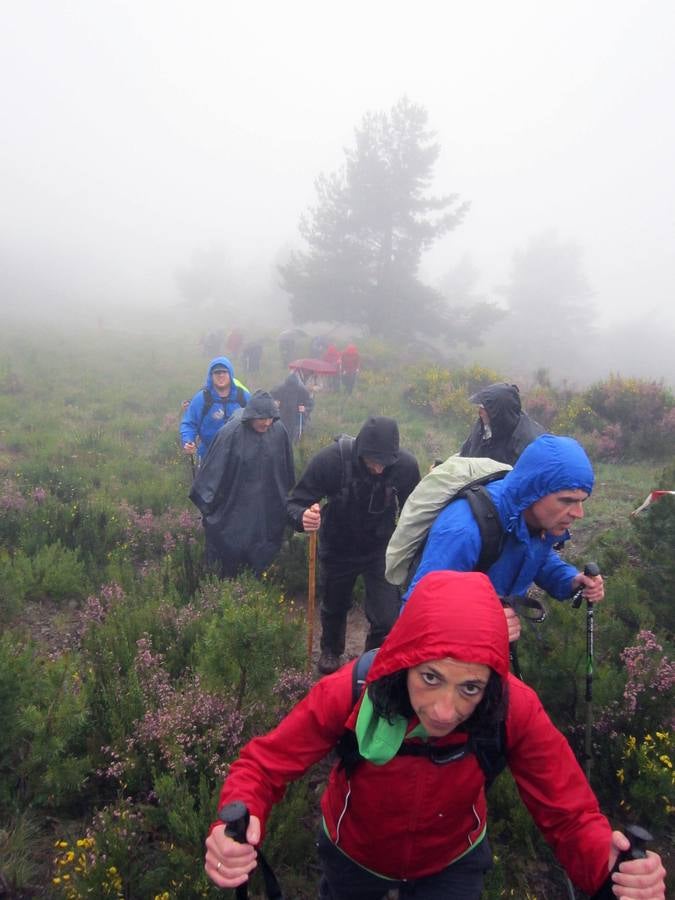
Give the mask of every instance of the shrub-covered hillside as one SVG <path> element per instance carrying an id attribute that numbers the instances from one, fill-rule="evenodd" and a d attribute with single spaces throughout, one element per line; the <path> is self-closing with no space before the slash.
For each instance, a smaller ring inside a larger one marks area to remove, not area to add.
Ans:
<path id="1" fill-rule="evenodd" d="M 306 690 L 314 674 L 306 659 L 306 549 L 304 536 L 290 536 L 265 578 L 220 582 L 205 573 L 200 518 L 187 498 L 192 470 L 176 439 L 182 402 L 200 388 L 209 360 L 194 337 L 97 331 L 83 334 L 4 334 L 0 340 L 0 775 L 0 897 L 115 897 L 161 900 L 217 896 L 203 873 L 203 844 L 227 767 L 247 738 L 273 726 Z M 578 436 L 596 463 L 597 484 L 567 555 L 577 565 L 596 558 L 607 578 L 607 598 L 595 614 L 594 701 L 590 715 L 585 702 L 586 626 L 585 611 L 552 601 L 546 622 L 525 629 L 520 653 L 523 670 L 586 767 L 605 811 L 617 825 L 637 819 L 652 829 L 663 852 L 673 834 L 673 630 L 675 498 L 667 497 L 633 519 L 630 514 L 654 488 L 675 489 L 673 396 L 661 385 L 611 376 L 581 393 L 551 384 L 542 371 L 521 389 L 525 408 L 550 430 Z M 386 346 L 373 342 L 362 346 L 363 368 L 353 395 L 320 389 L 310 426 L 295 452 L 298 471 L 316 450 L 341 432 L 355 433 L 368 414 L 391 415 L 399 420 L 402 445 L 416 454 L 424 472 L 434 459 L 456 453 L 476 413 L 468 398 L 477 388 L 510 374 L 477 368 L 449 371 L 420 359 L 402 366 Z M 520 804 L 508 775 L 502 775 L 490 793 L 492 843 L 497 859 L 486 897 L 567 897 L 561 874 Z M 315 897 L 314 832 L 324 765 L 293 786 L 273 816 L 264 846 L 290 897 Z M 275 343 L 268 341 L 259 373 L 243 377 L 251 389 L 273 387 L 285 376 Z M 584 757 L 590 733 L 591 759 Z"/>

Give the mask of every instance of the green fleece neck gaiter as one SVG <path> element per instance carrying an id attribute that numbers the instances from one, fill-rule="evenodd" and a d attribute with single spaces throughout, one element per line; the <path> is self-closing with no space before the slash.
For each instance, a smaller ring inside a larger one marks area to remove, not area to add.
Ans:
<path id="1" fill-rule="evenodd" d="M 382 765 L 388 762 L 395 756 L 405 737 L 408 724 L 407 719 L 400 715 L 396 716 L 392 724 L 375 713 L 372 703 L 366 691 L 363 697 L 357 718 L 355 729 L 360 754 L 363 758 L 376 765 Z"/>

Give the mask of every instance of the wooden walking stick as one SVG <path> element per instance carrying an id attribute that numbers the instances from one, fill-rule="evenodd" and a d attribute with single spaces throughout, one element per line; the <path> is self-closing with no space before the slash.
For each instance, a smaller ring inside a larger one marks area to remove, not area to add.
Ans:
<path id="1" fill-rule="evenodd" d="M 312 531 L 309 535 L 308 564 L 308 594 L 307 617 L 308 624 L 307 637 L 307 672 L 311 669 L 312 662 L 313 640 L 315 609 L 316 579 L 316 560 L 317 538 L 317 531 Z"/>

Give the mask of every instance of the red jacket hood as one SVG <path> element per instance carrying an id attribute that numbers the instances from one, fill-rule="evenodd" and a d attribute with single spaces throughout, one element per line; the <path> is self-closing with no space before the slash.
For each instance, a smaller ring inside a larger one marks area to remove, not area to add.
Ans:
<path id="1" fill-rule="evenodd" d="M 418 582 L 403 610 L 377 654 L 367 678 L 368 683 L 386 675 L 418 665 L 429 660 L 450 657 L 459 660 L 487 665 L 503 678 L 507 678 L 509 665 L 508 634 L 504 612 L 498 597 L 488 577 L 481 573 L 462 573 L 450 571 L 437 571 L 428 574 Z"/>

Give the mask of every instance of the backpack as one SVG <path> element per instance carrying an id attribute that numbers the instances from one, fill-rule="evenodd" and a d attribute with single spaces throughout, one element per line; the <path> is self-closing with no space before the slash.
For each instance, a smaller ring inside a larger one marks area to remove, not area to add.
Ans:
<path id="1" fill-rule="evenodd" d="M 341 464 L 341 474 L 340 489 L 331 496 L 330 500 L 337 501 L 345 507 L 349 502 L 353 473 L 353 449 L 355 438 L 347 433 L 341 433 L 334 438 L 339 448 Z M 400 512 L 398 500 L 398 493 L 395 487 L 385 479 L 384 483 L 385 489 L 385 506 L 389 504 L 393 498 L 396 513 Z"/>
<path id="2" fill-rule="evenodd" d="M 502 478 L 512 469 L 510 465 L 485 458 L 472 458 L 452 456 L 436 467 L 423 478 L 407 499 L 387 548 L 385 576 L 390 583 L 407 588 L 412 580 L 422 555 L 429 531 L 438 514 L 449 503 L 461 497 L 467 500 L 480 531 L 481 541 L 481 552 L 474 571 L 486 572 L 500 555 L 503 541 L 503 531 L 497 510 L 484 485 Z"/>
<path id="3" fill-rule="evenodd" d="M 473 733 L 466 744 L 454 749 L 445 748 L 446 755 L 441 758 L 434 754 L 434 749 L 441 750 L 427 744 L 402 744 L 396 755 L 406 755 L 425 756 L 438 764 L 443 764 L 458 761 L 470 752 L 474 754 L 485 776 L 487 790 L 507 765 L 506 748 L 507 747 L 505 722 L 503 720 L 481 734 Z M 335 748 L 342 766 L 349 777 L 363 758 L 359 752 L 355 732 L 346 729 Z M 364 651 L 357 659 L 352 672 L 352 706 L 355 706 L 365 685 L 366 678 L 379 648 Z"/>

